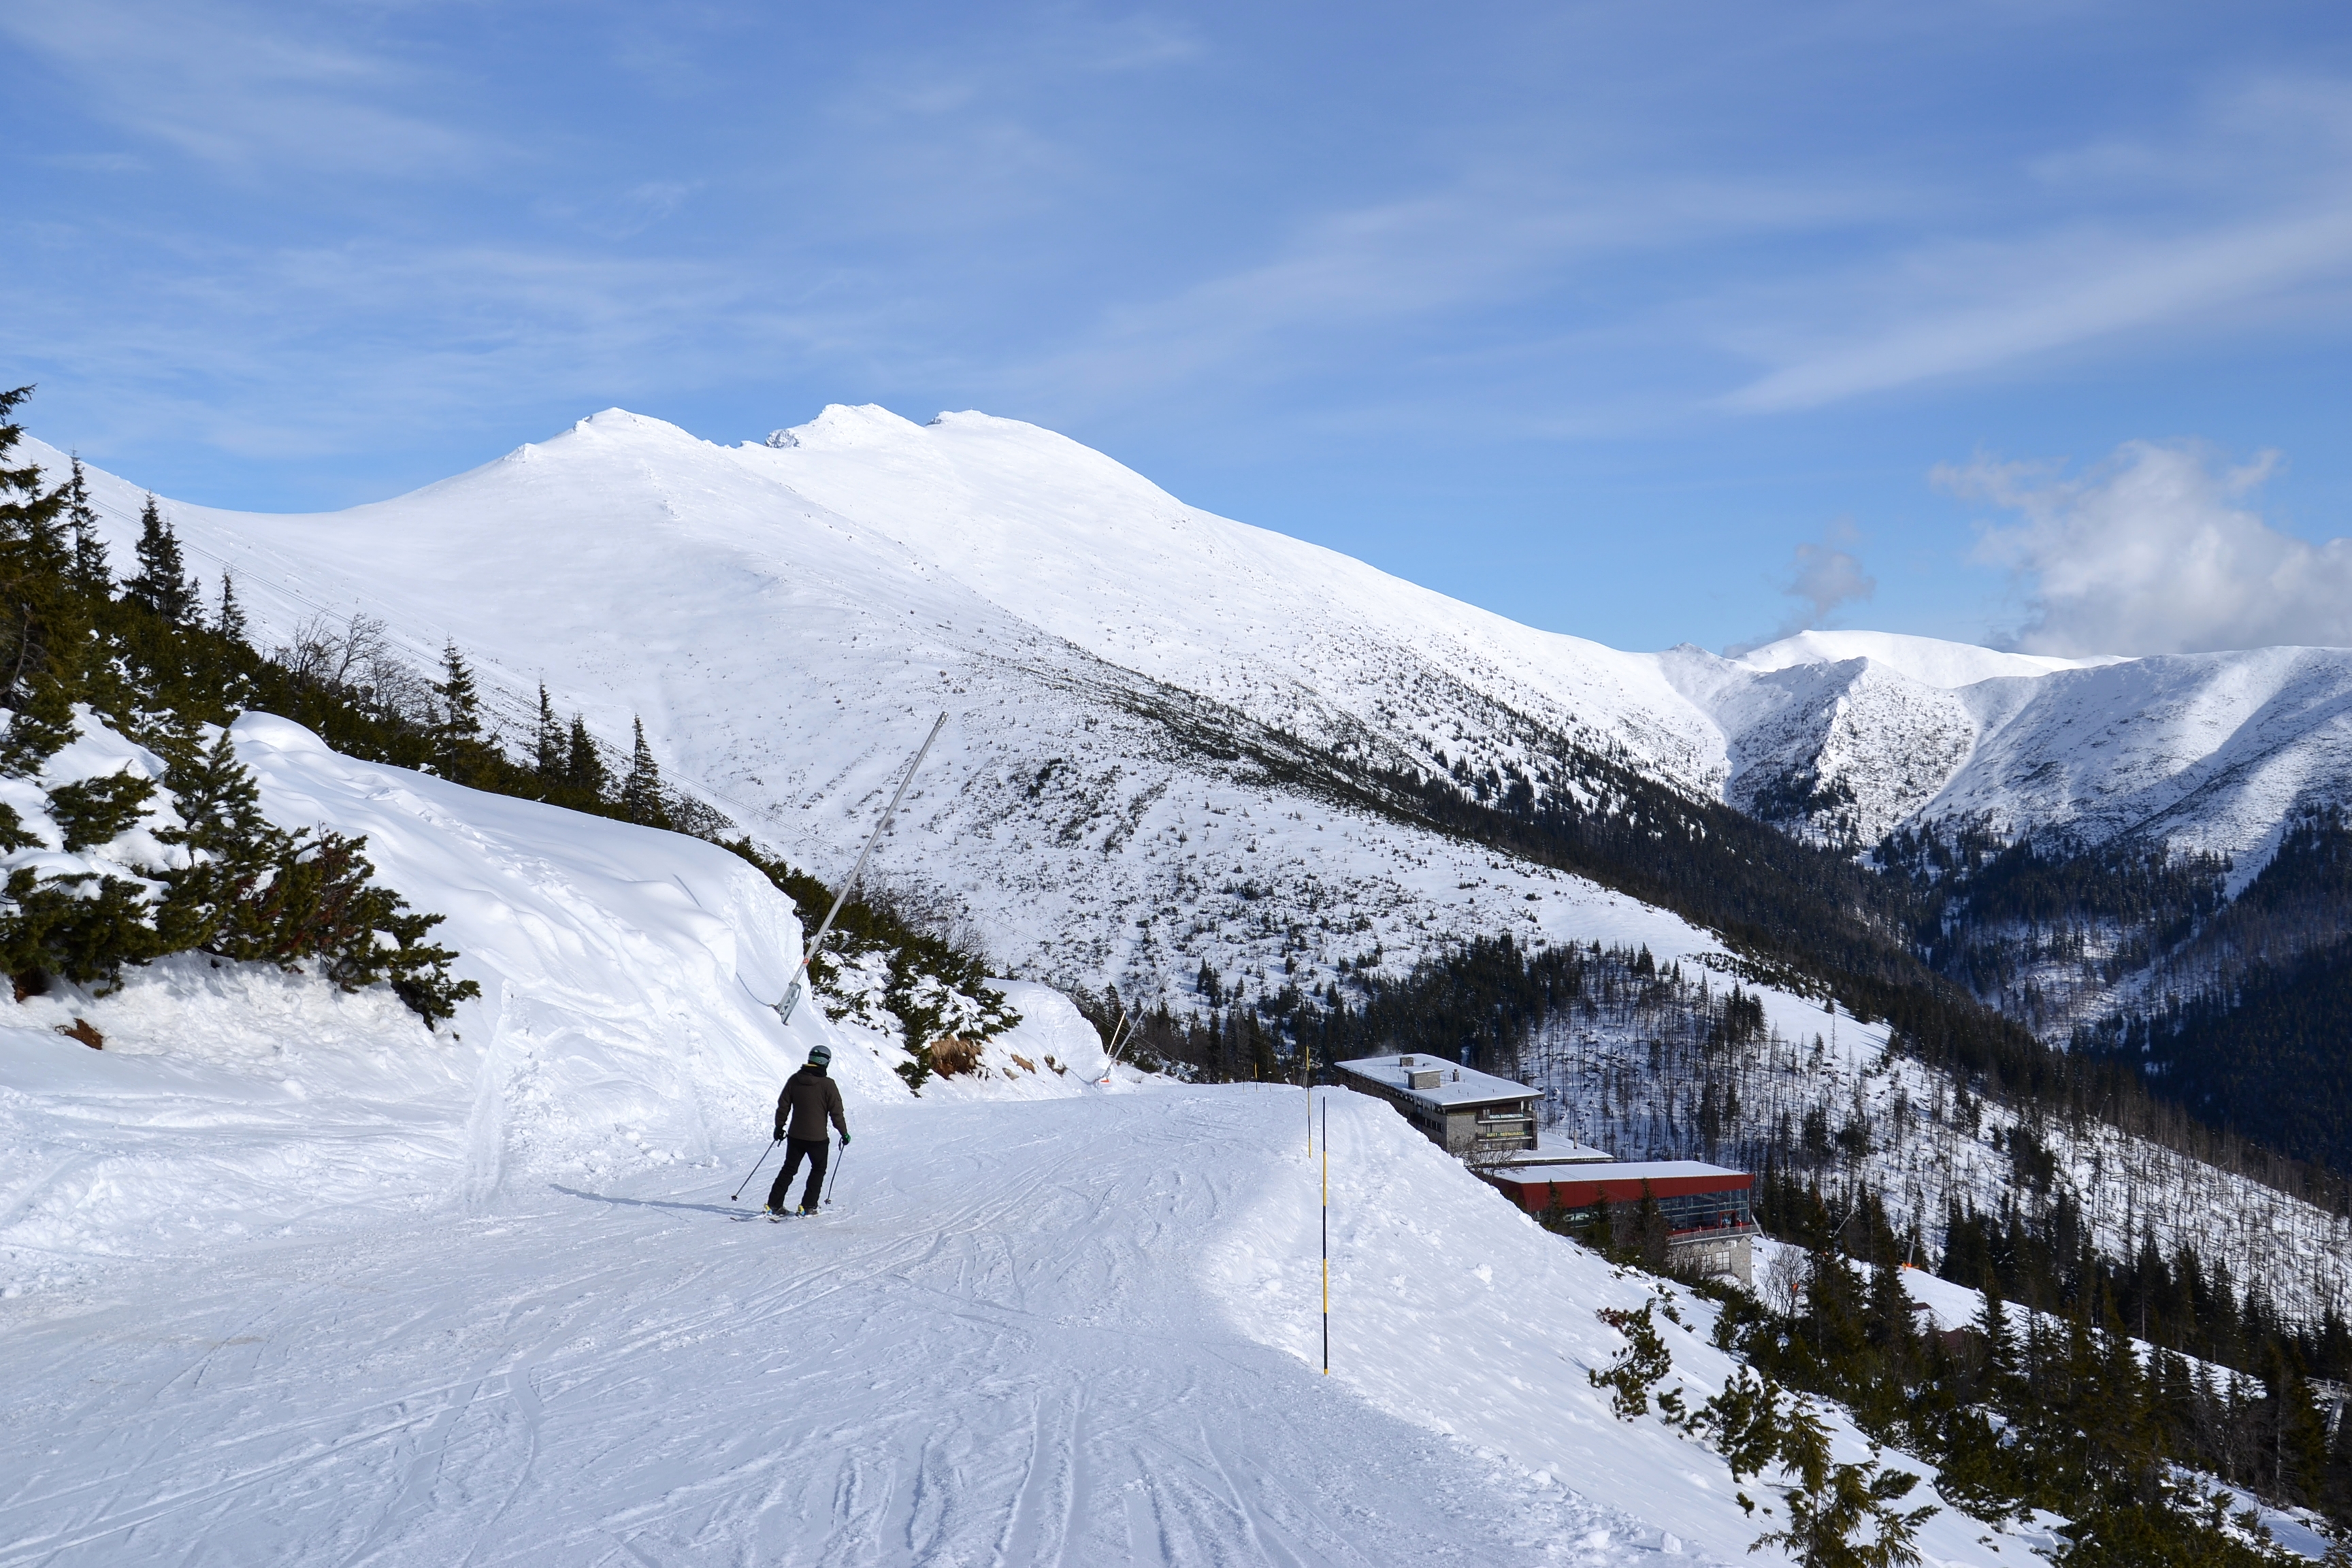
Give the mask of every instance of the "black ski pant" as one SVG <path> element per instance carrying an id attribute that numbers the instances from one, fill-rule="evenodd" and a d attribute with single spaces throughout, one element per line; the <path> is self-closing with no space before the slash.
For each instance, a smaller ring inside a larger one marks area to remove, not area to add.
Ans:
<path id="1" fill-rule="evenodd" d="M 809 1210 L 818 1205 L 829 1158 L 830 1139 L 809 1141 L 790 1138 L 786 1142 L 785 1159 L 772 1188 L 767 1205 L 771 1209 L 782 1209 L 790 1185 L 804 1158 L 810 1163 L 810 1173 L 803 1194 L 801 1207 Z"/>

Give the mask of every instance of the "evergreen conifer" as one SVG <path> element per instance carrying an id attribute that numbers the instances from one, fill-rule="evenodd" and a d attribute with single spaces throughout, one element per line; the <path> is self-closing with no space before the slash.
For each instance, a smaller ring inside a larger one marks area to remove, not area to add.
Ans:
<path id="1" fill-rule="evenodd" d="M 158 747 L 168 759 L 165 781 L 184 826 L 158 831 L 162 841 L 188 847 L 190 864 L 171 873 L 156 923 L 168 946 L 212 950 L 232 915 L 236 902 L 270 877 L 292 841 L 261 814 L 257 784 L 237 759 L 225 728 L 210 747 L 204 747 L 193 725 L 165 738 Z"/>
<path id="2" fill-rule="evenodd" d="M 29 386 L 0 393 L 0 705 L 9 711 L 7 728 L 0 735 L 0 773 L 28 776 L 76 734 L 72 705 L 80 677 L 79 663 L 88 634 L 87 611 L 60 578 L 66 557 L 58 519 L 71 500 L 71 486 L 44 492 L 37 466 L 10 467 L 7 462 L 23 431 L 10 416 L 32 390 Z"/>
<path id="3" fill-rule="evenodd" d="M 645 737 L 641 719 L 635 719 L 632 763 L 622 787 L 620 803 L 628 821 L 651 825 L 662 820 L 659 777 L 656 764 Z"/>
<path id="4" fill-rule="evenodd" d="M 246 616 L 235 593 L 233 571 L 225 567 L 222 574 L 221 591 L 215 630 L 225 638 L 241 642 L 246 638 L 247 628 Z"/>
<path id="5" fill-rule="evenodd" d="M 17 468 L 5 466 L 24 431 L 12 416 L 16 408 L 30 395 L 33 388 L 27 385 L 0 393 L 0 539 L 32 545 L 41 560 L 55 555 L 60 547 L 58 518 L 68 504 L 69 491 L 65 489 L 45 493 L 41 490 L 41 470 L 34 464 Z"/>
<path id="6" fill-rule="evenodd" d="M 533 763 L 536 778 L 543 786 L 557 787 L 566 783 L 566 761 L 563 732 L 556 719 L 546 685 L 542 680 L 539 687 L 539 709 L 536 730 Z"/>
<path id="7" fill-rule="evenodd" d="M 591 796 L 601 797 L 606 782 L 606 771 L 593 739 L 585 729 L 583 717 L 575 712 L 570 730 L 565 767 L 565 782 L 572 788 Z"/>
<path id="8" fill-rule="evenodd" d="M 1997 1289 L 1987 1289 L 1983 1293 L 1983 1306 L 1976 1328 L 1982 1352 L 1989 1394 L 1997 1402 L 2007 1397 L 2018 1376 L 2017 1347 L 2009 1328 L 2004 1304 Z"/>
<path id="9" fill-rule="evenodd" d="M 64 849 L 70 851 L 109 842 L 129 829 L 145 812 L 155 789 L 154 781 L 141 774 L 117 772 L 60 784 L 47 792 L 48 813 L 60 827 Z"/>
<path id="10" fill-rule="evenodd" d="M 2267 1413 L 2272 1426 L 2270 1468 L 2275 1493 L 2292 1501 L 2309 1505 L 2324 1500 L 2327 1488 L 2327 1429 L 2307 1384 L 2287 1357 L 2274 1345 L 2269 1350 L 2265 1381 L 2268 1385 Z"/>
<path id="11" fill-rule="evenodd" d="M 72 460 L 71 477 L 68 489 L 68 521 L 70 531 L 72 557 L 69 571 L 72 581 L 84 594 L 99 599 L 111 595 L 112 582 L 105 543 L 97 531 L 98 516 L 89 502 L 84 469 L 77 456 Z"/>
<path id="12" fill-rule="evenodd" d="M 430 685 L 439 702 L 434 730 L 435 763 L 443 776 L 461 782 L 469 782 L 484 761 L 488 747 L 484 740 L 478 689 L 472 672 L 452 640 L 444 647 L 443 679 Z"/>
<path id="13" fill-rule="evenodd" d="M 141 571 L 125 584 L 125 596 L 175 625 L 187 622 L 195 605 L 195 589 L 184 573 L 182 552 L 174 531 L 161 514 L 155 498 L 150 493 L 141 514 L 142 533 L 134 551 Z"/>

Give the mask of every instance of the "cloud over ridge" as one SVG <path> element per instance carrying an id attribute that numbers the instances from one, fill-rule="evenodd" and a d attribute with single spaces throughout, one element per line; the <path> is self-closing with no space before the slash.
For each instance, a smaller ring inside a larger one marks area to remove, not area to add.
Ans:
<path id="1" fill-rule="evenodd" d="M 2275 452 L 2236 466 L 2202 441 L 2127 441 L 2104 462 L 2071 479 L 2047 466 L 1979 458 L 1966 465 L 1938 465 L 1932 480 L 1962 498 L 1984 500 L 2018 516 L 2019 521 L 1982 531 L 1976 559 L 2011 570 L 2024 592 L 2029 615 L 2013 639 L 2023 651 L 2060 655 L 2188 653 L 2283 645 L 2352 647 L 2352 537 L 2314 543 L 2276 530 L 2247 503 L 2280 462 Z"/>

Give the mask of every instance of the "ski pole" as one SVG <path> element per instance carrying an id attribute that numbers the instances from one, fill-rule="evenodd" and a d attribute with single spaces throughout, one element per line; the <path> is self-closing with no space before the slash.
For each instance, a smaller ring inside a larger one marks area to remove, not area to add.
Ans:
<path id="1" fill-rule="evenodd" d="M 781 1140 L 773 1141 L 762 1153 L 734 1193 L 730 1196 L 730 1202 L 739 1201 L 741 1192 L 748 1186 L 769 1154 L 773 1152 Z"/>
<path id="2" fill-rule="evenodd" d="M 841 1163 L 845 1159 L 846 1142 L 845 1139 L 837 1152 L 833 1170 L 823 1201 L 829 1206 L 832 1192 L 836 1189 Z"/>

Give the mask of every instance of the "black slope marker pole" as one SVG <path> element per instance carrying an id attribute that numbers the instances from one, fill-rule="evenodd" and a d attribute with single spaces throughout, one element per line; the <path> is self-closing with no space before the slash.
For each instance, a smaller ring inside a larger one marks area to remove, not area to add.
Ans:
<path id="1" fill-rule="evenodd" d="M 774 1151 L 781 1140 L 773 1142 L 762 1153 L 734 1193 L 730 1196 L 730 1202 L 739 1201 L 742 1191 L 748 1186 L 769 1154 Z"/>

